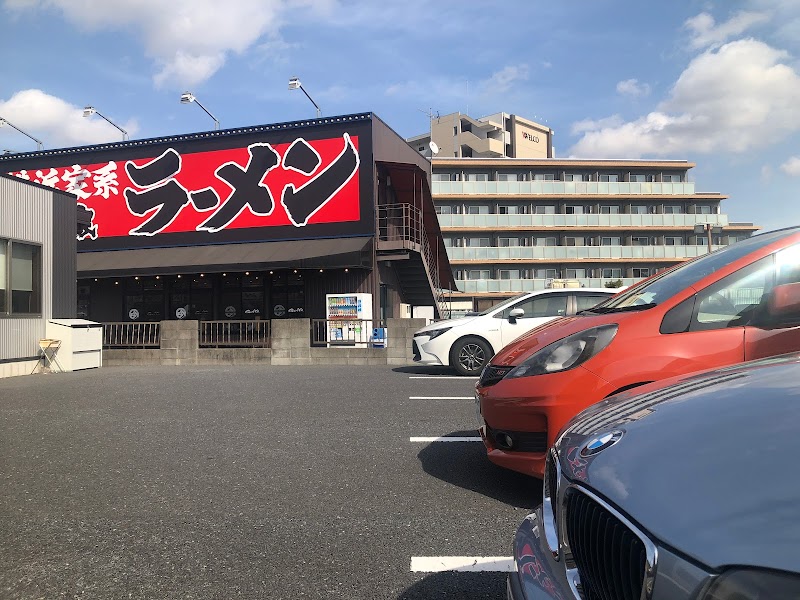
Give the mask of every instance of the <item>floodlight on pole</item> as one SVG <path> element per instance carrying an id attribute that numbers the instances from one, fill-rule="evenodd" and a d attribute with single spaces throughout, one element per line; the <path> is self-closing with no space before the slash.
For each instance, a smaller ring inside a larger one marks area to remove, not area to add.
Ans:
<path id="1" fill-rule="evenodd" d="M 302 91 L 315 107 L 317 112 L 317 118 L 321 117 L 321 112 L 320 108 L 307 92 L 297 77 L 293 77 L 289 79 L 288 90 L 294 90 L 299 89 Z"/>
<path id="2" fill-rule="evenodd" d="M 116 128 L 121 132 L 123 137 L 123 141 L 127 141 L 129 138 L 127 131 L 117 125 L 101 113 L 93 106 L 86 106 L 83 111 L 83 117 L 87 118 L 95 114 L 99 116 Z"/>
<path id="3" fill-rule="evenodd" d="M 0 127 L 7 125 L 31 139 L 37 143 L 37 150 L 43 150 L 43 143 L 39 140 L 15 126 L 7 120 L 1 117 L 0 118 Z"/>
<path id="4" fill-rule="evenodd" d="M 188 104 L 195 103 L 214 120 L 214 129 L 218 131 L 220 124 L 216 117 L 205 108 L 196 97 L 190 92 L 186 92 L 181 95 L 180 100 L 181 104 Z"/>

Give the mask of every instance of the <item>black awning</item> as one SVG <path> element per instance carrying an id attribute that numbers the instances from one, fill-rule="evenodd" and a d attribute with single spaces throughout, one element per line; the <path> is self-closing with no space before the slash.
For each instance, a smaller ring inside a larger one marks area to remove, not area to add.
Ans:
<path id="1" fill-rule="evenodd" d="M 287 268 L 317 269 L 322 268 L 372 268 L 373 254 L 373 237 L 357 237 L 353 238 L 318 239 L 270 242 L 141 249 L 79 253 L 77 259 L 78 277 L 118 276 L 158 274 L 177 274 Z"/>

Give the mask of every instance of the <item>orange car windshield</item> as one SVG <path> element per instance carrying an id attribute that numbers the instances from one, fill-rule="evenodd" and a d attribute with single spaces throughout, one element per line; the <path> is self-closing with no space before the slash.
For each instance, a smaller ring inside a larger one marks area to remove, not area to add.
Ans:
<path id="1" fill-rule="evenodd" d="M 663 302 L 721 268 L 783 238 L 796 234 L 799 228 L 789 229 L 755 236 L 671 268 L 634 286 L 622 293 L 592 308 L 591 312 L 601 313 L 614 312 L 622 310 L 636 310 L 649 308 Z"/>

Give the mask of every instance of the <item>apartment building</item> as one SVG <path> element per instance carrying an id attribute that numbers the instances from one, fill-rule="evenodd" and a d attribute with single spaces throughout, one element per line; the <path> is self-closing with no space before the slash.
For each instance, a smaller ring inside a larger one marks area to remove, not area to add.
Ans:
<path id="1" fill-rule="evenodd" d="M 431 133 L 407 140 L 416 150 L 431 158 L 433 198 L 458 289 L 444 295 L 450 299 L 454 315 L 469 310 L 482 310 L 508 295 L 567 284 L 596 287 L 632 284 L 674 264 L 748 237 L 759 228 L 750 223 L 732 223 L 720 205 L 727 196 L 714 192 L 698 192 L 689 172 L 696 164 L 683 160 L 562 159 L 552 157 L 552 129 L 504 112 L 476 120 L 457 114 L 432 118 Z"/>

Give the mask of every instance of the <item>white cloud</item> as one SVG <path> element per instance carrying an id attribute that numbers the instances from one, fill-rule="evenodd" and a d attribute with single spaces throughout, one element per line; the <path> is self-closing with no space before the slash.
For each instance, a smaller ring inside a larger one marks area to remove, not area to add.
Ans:
<path id="1" fill-rule="evenodd" d="M 766 22 L 770 19 L 769 13 L 761 12 L 740 11 L 727 21 L 717 25 L 713 16 L 708 13 L 702 13 L 685 21 L 684 27 L 689 30 L 692 36 L 690 43 L 691 49 L 699 49 L 721 44 L 736 36 L 741 34 L 753 26 Z"/>
<path id="2" fill-rule="evenodd" d="M 529 67 L 525 64 L 513 66 L 507 66 L 500 70 L 492 74 L 490 78 L 481 82 L 481 87 L 488 92 L 505 92 L 509 90 L 515 82 L 528 80 L 529 74 Z"/>
<path id="3" fill-rule="evenodd" d="M 40 11 L 51 8 L 61 10 L 68 21 L 86 31 L 131 31 L 141 39 L 147 55 L 153 59 L 158 69 L 154 77 L 155 85 L 181 88 L 194 85 L 206 80 L 221 68 L 230 53 L 243 53 L 255 44 L 265 35 L 273 40 L 279 39 L 278 31 L 288 11 L 306 9 L 317 17 L 324 17 L 337 0 L 228 0 L 222 3 L 217 0 L 117 0 L 6 0 L 5 6 L 12 9 Z"/>
<path id="4" fill-rule="evenodd" d="M 571 154 L 582 156 L 609 156 L 676 155 L 691 152 L 728 152 L 739 153 L 766 146 L 800 129 L 800 75 L 783 62 L 788 58 L 787 54 L 759 41 L 748 39 L 728 43 L 715 50 L 708 50 L 692 60 L 673 86 L 669 97 L 658 105 L 655 111 L 634 121 L 619 123 L 599 121 L 594 129 L 581 122 L 583 137 L 571 150 Z"/>
<path id="5" fill-rule="evenodd" d="M 780 166 L 780 169 L 787 174 L 791 176 L 800 176 L 800 156 L 793 156 Z"/>
<path id="6" fill-rule="evenodd" d="M 625 122 L 620 115 L 614 115 L 613 116 L 598 120 L 591 120 L 589 119 L 573 123 L 571 127 L 571 134 L 576 135 L 591 131 L 599 130 L 603 129 L 620 127 Z"/>
<path id="7" fill-rule="evenodd" d="M 83 118 L 83 106 L 79 107 L 37 89 L 28 89 L 16 93 L 7 100 L 0 99 L 0 115 L 20 129 L 42 141 L 47 148 L 66 147 L 117 141 L 121 141 L 121 133 L 111 125 L 99 117 Z M 7 127 L 2 127 L 0 131 L 2 147 L 20 151 L 30 149 L 33 142 Z M 134 119 L 123 122 L 117 120 L 114 115 L 103 114 L 124 129 L 134 138 L 139 126 Z"/>
<path id="8" fill-rule="evenodd" d="M 635 97 L 649 96 L 651 90 L 649 85 L 645 83 L 640 84 L 637 79 L 630 79 L 618 82 L 616 89 L 618 93 Z"/>

